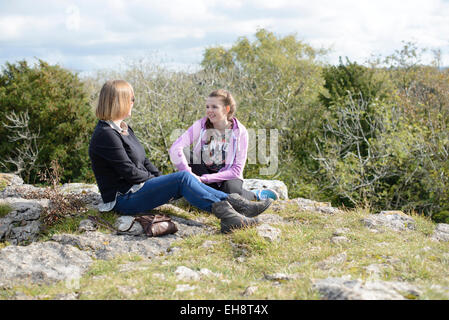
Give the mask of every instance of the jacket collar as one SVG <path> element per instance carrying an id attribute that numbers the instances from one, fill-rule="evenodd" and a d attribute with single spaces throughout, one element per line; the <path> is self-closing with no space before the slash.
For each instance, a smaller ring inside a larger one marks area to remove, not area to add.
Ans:
<path id="1" fill-rule="evenodd" d="M 240 130 L 240 122 L 236 119 L 238 118 L 233 117 L 232 122 L 233 122 L 233 126 L 232 130 L 238 137 Z M 204 129 L 205 129 L 206 126 L 207 116 L 201 119 L 201 128 Z"/>

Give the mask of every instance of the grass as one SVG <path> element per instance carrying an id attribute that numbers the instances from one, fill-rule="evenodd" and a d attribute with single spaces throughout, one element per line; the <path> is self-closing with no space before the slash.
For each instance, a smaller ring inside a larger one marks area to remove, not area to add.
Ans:
<path id="1" fill-rule="evenodd" d="M 429 219 L 415 215 L 416 230 L 396 232 L 387 229 L 383 232 L 373 233 L 359 221 L 370 213 L 365 210 L 356 210 L 333 216 L 297 210 L 296 206 L 289 206 L 279 214 L 291 223 L 273 225 L 282 230 L 280 241 L 269 242 L 258 235 L 254 228 L 238 230 L 231 234 L 196 235 L 176 242 L 172 246 L 183 249 L 171 254 L 150 260 L 131 255 L 120 256 L 108 261 L 96 260 L 88 272 L 81 277 L 78 289 L 68 288 L 64 281 L 51 285 L 39 285 L 19 286 L 9 289 L 0 289 L 0 299 L 10 299 L 18 292 L 40 299 L 54 299 L 63 294 L 77 293 L 79 299 L 288 299 L 319 299 L 320 295 L 312 288 L 314 279 L 347 276 L 365 281 L 383 280 L 388 281 L 405 281 L 418 286 L 423 290 L 421 296 L 407 298 L 430 299 L 449 299 L 448 293 L 433 284 L 449 288 L 449 244 L 432 241 L 429 236 L 433 233 L 434 225 Z M 175 271 L 178 266 L 185 266 L 198 271 L 204 267 L 220 275 L 216 277 L 207 277 L 199 281 L 177 281 Z M 265 279 L 265 274 L 279 273 L 296 274 L 295 279 L 277 282 Z M 345 235 L 349 241 L 333 244 L 330 240 L 336 228 L 345 228 L 349 230 Z M 54 228 L 51 232 L 75 232 L 77 220 L 73 220 L 67 227 Z M 218 228 L 218 219 L 201 213 L 207 223 Z M 181 292 L 176 290 L 178 284 L 187 284 L 194 286 L 194 290 Z M 242 294 L 248 286 L 257 286 L 255 293 L 247 297 Z M 367 267 L 374 264 L 380 267 L 380 273 L 372 273 Z M 193 211 L 183 214 L 185 218 L 198 217 L 198 212 Z M 202 246 L 206 240 L 215 241 L 212 247 Z M 340 260 L 332 258 L 346 254 L 346 259 Z"/>
<path id="2" fill-rule="evenodd" d="M 9 205 L 7 204 L 0 204 L 0 218 L 3 218 L 4 217 L 14 209 Z"/>
<path id="3" fill-rule="evenodd" d="M 89 215 L 98 217 L 107 221 L 113 225 L 118 216 L 115 212 L 109 212 L 101 213 L 97 210 L 90 209 L 87 212 L 74 216 L 65 217 L 64 219 L 57 222 L 49 227 L 44 227 L 39 240 L 44 241 L 50 240 L 53 235 L 65 233 L 78 234 L 78 228 L 81 221 L 87 219 Z M 104 232 L 109 232 L 109 230 L 105 228 L 100 226 L 99 231 Z"/>

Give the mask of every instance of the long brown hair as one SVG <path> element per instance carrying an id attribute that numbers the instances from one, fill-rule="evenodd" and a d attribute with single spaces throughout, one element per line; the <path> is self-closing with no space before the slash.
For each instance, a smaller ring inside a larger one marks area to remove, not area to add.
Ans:
<path id="1" fill-rule="evenodd" d="M 224 89 L 219 89 L 211 92 L 208 97 L 214 97 L 219 98 L 219 99 L 224 105 L 225 106 L 229 106 L 230 108 L 229 113 L 228 111 L 227 117 L 228 121 L 232 120 L 236 111 L 236 103 L 233 97 L 230 92 Z M 211 123 L 209 119 L 207 119 L 206 122 L 206 129 L 210 129 L 213 128 L 213 124 Z"/>

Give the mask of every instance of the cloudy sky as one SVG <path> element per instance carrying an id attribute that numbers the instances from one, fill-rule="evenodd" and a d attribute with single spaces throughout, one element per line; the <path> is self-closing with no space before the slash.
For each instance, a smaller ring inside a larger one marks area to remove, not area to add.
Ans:
<path id="1" fill-rule="evenodd" d="M 90 72 L 105 68 L 116 68 L 126 60 L 150 57 L 174 68 L 195 68 L 201 60 L 205 48 L 218 45 L 229 46 L 241 36 L 252 38 L 258 28 L 265 28 L 279 36 L 296 34 L 297 38 L 317 48 L 332 48 L 331 52 L 326 58 L 329 63 L 337 63 L 339 56 L 347 56 L 352 60 L 362 63 L 373 54 L 386 56 L 403 47 L 403 41 L 413 41 L 421 48 L 429 48 L 429 54 L 423 59 L 430 59 L 432 50 L 442 50 L 442 65 L 449 66 L 449 0 L 230 0 L 81 0 L 77 1 L 61 0 L 0 0 L 0 64 L 25 59 L 32 61 L 37 58 L 80 72 Z"/>

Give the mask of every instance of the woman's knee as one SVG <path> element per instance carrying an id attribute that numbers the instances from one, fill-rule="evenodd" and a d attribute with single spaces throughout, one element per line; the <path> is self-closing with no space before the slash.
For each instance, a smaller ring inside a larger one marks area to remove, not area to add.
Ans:
<path id="1" fill-rule="evenodd" d="M 180 182 L 185 181 L 187 181 L 193 178 L 193 176 L 190 172 L 186 171 L 181 171 L 174 173 L 179 180 Z"/>
<path id="2" fill-rule="evenodd" d="M 242 182 L 239 180 L 227 180 L 229 181 L 224 181 L 221 188 L 222 191 L 229 194 L 233 193 L 242 194 Z"/>

